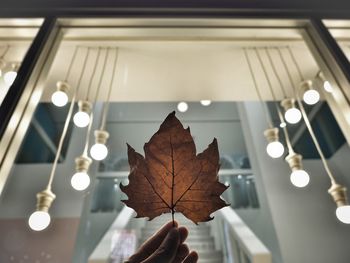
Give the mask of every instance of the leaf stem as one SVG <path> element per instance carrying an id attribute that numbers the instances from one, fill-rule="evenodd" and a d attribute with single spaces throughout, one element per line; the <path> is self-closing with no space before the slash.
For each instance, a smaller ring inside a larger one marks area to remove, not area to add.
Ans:
<path id="1" fill-rule="evenodd" d="M 175 179 L 174 164 L 173 147 L 171 137 L 170 135 L 170 143 L 171 151 L 172 167 L 172 177 L 171 198 L 171 211 L 172 215 L 173 227 L 175 227 L 174 212 L 175 214 L 174 205 L 174 189 Z"/>

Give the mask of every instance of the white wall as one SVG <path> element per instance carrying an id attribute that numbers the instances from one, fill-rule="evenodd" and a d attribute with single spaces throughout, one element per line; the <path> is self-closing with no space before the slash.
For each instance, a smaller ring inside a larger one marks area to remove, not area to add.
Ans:
<path id="1" fill-rule="evenodd" d="M 274 160 L 269 158 L 265 152 L 266 142 L 263 132 L 267 125 L 259 103 L 244 102 L 242 108 L 245 115 L 246 131 L 249 140 L 249 144 L 255 152 L 257 163 L 260 173 L 256 174 L 257 182 L 257 189 L 265 189 L 268 205 L 270 209 L 284 263 L 326 263 L 330 262 L 339 263 L 349 263 L 349 246 L 350 226 L 340 223 L 335 216 L 335 205 L 327 192 L 330 185 L 329 181 L 319 160 L 308 160 L 304 161 L 305 170 L 309 172 L 311 179 L 310 183 L 305 189 L 298 189 L 292 186 L 289 180 L 289 167 L 282 159 Z M 331 159 L 330 163 L 340 183 L 350 186 L 350 177 L 346 177 L 350 168 L 350 151 L 348 145 L 344 145 Z M 261 222 L 250 220 L 251 227 L 264 242 L 264 238 L 259 236 L 263 232 Z"/>

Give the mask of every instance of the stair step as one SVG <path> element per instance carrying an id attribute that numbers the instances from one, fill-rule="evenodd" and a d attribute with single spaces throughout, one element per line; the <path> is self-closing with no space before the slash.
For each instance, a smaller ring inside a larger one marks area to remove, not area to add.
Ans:
<path id="1" fill-rule="evenodd" d="M 215 250 L 215 246 L 214 237 L 211 236 L 211 226 L 207 223 L 200 223 L 198 226 L 189 220 L 181 214 L 175 214 L 175 218 L 180 226 L 184 226 L 189 230 L 189 235 L 185 242 L 189 246 L 190 250 L 195 250 L 199 255 L 199 263 L 223 263 L 223 255 L 221 251 Z M 141 244 L 161 228 L 165 224 L 171 221 L 171 219 L 168 215 L 164 215 L 146 223 L 145 227 L 141 229 L 141 233 L 140 244 Z"/>
<path id="2" fill-rule="evenodd" d="M 223 258 L 215 259 L 207 259 L 199 258 L 198 263 L 221 263 L 223 262 Z"/>
<path id="3" fill-rule="evenodd" d="M 209 250 L 205 251 L 197 251 L 199 256 L 199 258 L 208 259 L 212 259 L 210 260 L 214 259 L 216 260 L 217 259 L 222 259 L 222 253 L 221 251 L 213 250 Z"/>
<path id="4" fill-rule="evenodd" d="M 194 236 L 192 237 L 199 236 L 203 237 L 210 236 L 210 228 L 200 228 L 202 229 L 198 229 L 194 230 L 188 229 L 189 233 L 189 236 Z M 141 231 L 142 236 L 149 237 L 153 235 L 158 229 L 155 229 L 143 228 Z"/>
<path id="5" fill-rule="evenodd" d="M 191 222 L 187 221 L 188 222 L 178 222 L 180 226 L 183 225 L 191 227 L 207 226 L 210 224 L 206 223 L 201 223 L 197 224 L 197 225 Z M 164 222 L 164 223 L 149 221 L 151 222 L 146 222 L 146 225 L 151 226 L 158 227 L 168 223 L 170 222 Z"/>
<path id="6" fill-rule="evenodd" d="M 190 247 L 191 247 L 193 243 L 193 245 L 198 245 L 198 243 L 202 243 L 205 246 L 211 246 L 211 244 L 214 244 L 214 238 L 210 236 L 211 237 L 201 238 L 196 238 L 188 237 L 185 242 Z M 147 239 L 148 238 L 141 238 L 140 240 L 140 244 L 144 243 Z"/>
<path id="7" fill-rule="evenodd" d="M 204 227 L 208 225 L 206 224 L 197 225 L 193 224 L 189 223 L 190 224 L 183 224 L 179 223 L 179 227 L 185 227 L 189 229 L 194 229 Z M 162 228 L 165 224 L 148 223 L 144 226 L 147 228 L 158 229 Z"/>

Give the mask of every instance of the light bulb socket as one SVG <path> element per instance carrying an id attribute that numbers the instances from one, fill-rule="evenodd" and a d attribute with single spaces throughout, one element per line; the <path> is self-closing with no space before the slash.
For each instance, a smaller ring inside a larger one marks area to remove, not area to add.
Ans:
<path id="1" fill-rule="evenodd" d="M 78 102 L 79 112 L 85 112 L 90 115 L 92 107 L 92 105 L 89 101 L 85 101 L 79 100 Z"/>
<path id="2" fill-rule="evenodd" d="M 341 185 L 334 183 L 328 190 L 328 192 L 332 197 L 338 208 L 339 207 L 349 205 L 347 197 L 347 188 Z"/>
<path id="3" fill-rule="evenodd" d="M 0 70 L 3 70 L 6 66 L 7 65 L 6 61 L 2 58 L 0 58 Z"/>
<path id="4" fill-rule="evenodd" d="M 106 144 L 109 137 L 109 133 L 107 131 L 103 130 L 95 130 L 94 133 L 95 139 L 95 143 L 102 144 Z"/>
<path id="5" fill-rule="evenodd" d="M 289 165 L 291 170 L 294 171 L 301 170 L 303 169 L 302 160 L 302 155 L 295 153 L 291 153 L 286 156 L 285 160 Z"/>
<path id="6" fill-rule="evenodd" d="M 323 82 L 327 81 L 323 73 L 324 72 L 319 71 L 316 77 L 317 78 L 318 78 Z"/>
<path id="7" fill-rule="evenodd" d="M 37 192 L 36 198 L 37 196 L 37 205 L 36 207 L 37 211 L 48 212 L 50 208 L 53 201 L 55 200 L 56 196 L 50 189 L 46 189 L 42 191 L 38 193 Z"/>
<path id="8" fill-rule="evenodd" d="M 16 62 L 15 62 L 11 64 L 11 70 L 15 72 L 17 72 L 20 66 L 20 63 Z"/>
<path id="9" fill-rule="evenodd" d="M 302 81 L 300 84 L 300 89 L 302 92 L 303 93 L 304 93 L 309 90 L 315 90 L 314 85 L 313 87 L 313 82 L 310 80 L 304 80 L 306 81 Z"/>
<path id="10" fill-rule="evenodd" d="M 295 108 L 296 108 L 295 103 L 295 99 L 291 98 L 287 98 L 281 101 L 281 105 L 283 108 L 285 112 L 290 109 Z"/>
<path id="11" fill-rule="evenodd" d="M 76 168 L 76 172 L 87 172 L 92 162 L 92 159 L 88 157 L 84 156 L 80 156 L 75 159 Z"/>
<path id="12" fill-rule="evenodd" d="M 270 128 L 265 130 L 264 133 L 265 138 L 266 138 L 269 143 L 272 142 L 278 141 L 279 139 L 279 132 L 278 128 L 274 127 L 275 128 Z"/>
<path id="13" fill-rule="evenodd" d="M 61 91 L 65 93 L 67 93 L 69 91 L 70 87 L 70 86 L 67 82 L 63 81 L 59 81 L 56 83 L 57 91 Z"/>

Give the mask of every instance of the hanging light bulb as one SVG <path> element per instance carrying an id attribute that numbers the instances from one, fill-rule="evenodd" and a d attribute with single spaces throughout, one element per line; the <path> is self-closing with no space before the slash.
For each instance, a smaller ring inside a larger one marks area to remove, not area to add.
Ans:
<path id="1" fill-rule="evenodd" d="M 290 176 L 291 183 L 295 186 L 298 187 L 304 187 L 309 184 L 310 178 L 310 177 L 308 173 L 303 169 L 302 164 L 302 156 L 293 152 L 288 155 L 285 159 L 286 161 L 289 165 L 292 172 Z"/>
<path id="2" fill-rule="evenodd" d="M 279 138 L 278 133 L 279 132 L 277 128 L 271 128 L 264 131 L 264 135 L 266 138 L 268 142 L 268 144 L 266 148 L 266 150 L 269 156 L 273 158 L 278 158 L 282 156 L 284 152 L 284 146 L 279 142 Z"/>
<path id="3" fill-rule="evenodd" d="M 202 100 L 200 101 L 201 105 L 205 106 L 209 106 L 211 104 L 211 100 Z"/>
<path id="4" fill-rule="evenodd" d="M 289 99 L 284 99 L 281 103 L 281 105 L 284 109 L 285 112 L 284 117 L 287 122 L 291 124 L 295 124 L 299 122 L 301 120 L 302 116 L 300 111 L 295 105 L 295 100 L 293 99 L 291 99 L 287 98 Z"/>
<path id="5" fill-rule="evenodd" d="M 109 137 L 109 133 L 107 131 L 101 130 L 97 130 L 94 132 L 95 140 L 95 144 L 91 147 L 90 152 L 91 157 L 95 160 L 100 161 L 106 158 L 108 154 L 108 149 L 106 145 L 106 143 Z"/>
<path id="6" fill-rule="evenodd" d="M 76 173 L 72 176 L 71 180 L 71 184 L 74 189 L 78 191 L 82 191 L 86 189 L 90 184 L 90 178 L 88 174 L 89 167 L 92 162 L 92 160 L 88 157 L 84 156 L 80 156 L 75 159 L 76 167 Z"/>
<path id="7" fill-rule="evenodd" d="M 0 78 L 2 76 L 4 68 L 6 67 L 6 61 L 2 58 L 0 58 Z"/>
<path id="8" fill-rule="evenodd" d="M 11 86 L 15 80 L 17 76 L 17 72 L 19 67 L 19 64 L 17 63 L 13 63 L 11 66 L 11 70 L 5 73 L 4 75 L 4 79 L 5 83 L 9 86 Z"/>
<path id="9" fill-rule="evenodd" d="M 188 104 L 185 102 L 179 102 L 177 106 L 177 109 L 181 112 L 186 112 L 188 109 Z"/>
<path id="10" fill-rule="evenodd" d="M 88 101 L 81 101 L 81 99 L 78 103 L 79 110 L 78 111 L 74 116 L 73 119 L 75 125 L 82 128 L 88 126 L 88 125 L 90 121 L 90 115 L 92 106 L 90 102 Z"/>
<path id="11" fill-rule="evenodd" d="M 323 87 L 326 92 L 331 93 L 333 92 L 333 88 L 329 81 L 327 80 L 326 79 L 323 73 L 321 71 L 317 74 L 317 78 L 321 81 Z"/>
<path id="12" fill-rule="evenodd" d="M 350 224 L 350 205 L 349 205 L 346 193 L 347 191 L 346 187 L 343 186 L 335 183 L 332 183 L 332 185 L 328 191 L 328 192 L 332 197 L 337 206 L 336 212 L 336 216 L 338 220 L 346 224 Z"/>
<path id="13" fill-rule="evenodd" d="M 68 101 L 68 97 L 67 93 L 70 88 L 69 84 L 66 82 L 62 81 L 58 81 L 56 85 L 57 87 L 56 91 L 52 94 L 51 99 L 53 104 L 58 107 L 62 107 L 66 105 Z"/>
<path id="14" fill-rule="evenodd" d="M 311 80 L 305 80 L 307 81 L 303 81 L 300 85 L 301 90 L 303 93 L 303 99 L 305 103 L 309 105 L 313 105 L 317 103 L 320 99 L 320 95 L 318 91 L 315 89 Z"/>
<path id="15" fill-rule="evenodd" d="M 45 229 L 49 226 L 51 219 L 49 212 L 48 212 L 50 208 L 52 203 L 56 197 L 52 192 L 51 190 L 47 189 L 43 191 L 38 193 L 37 196 L 37 208 L 35 212 L 33 212 L 29 218 L 28 223 L 30 228 L 35 231 L 41 231 Z"/>

